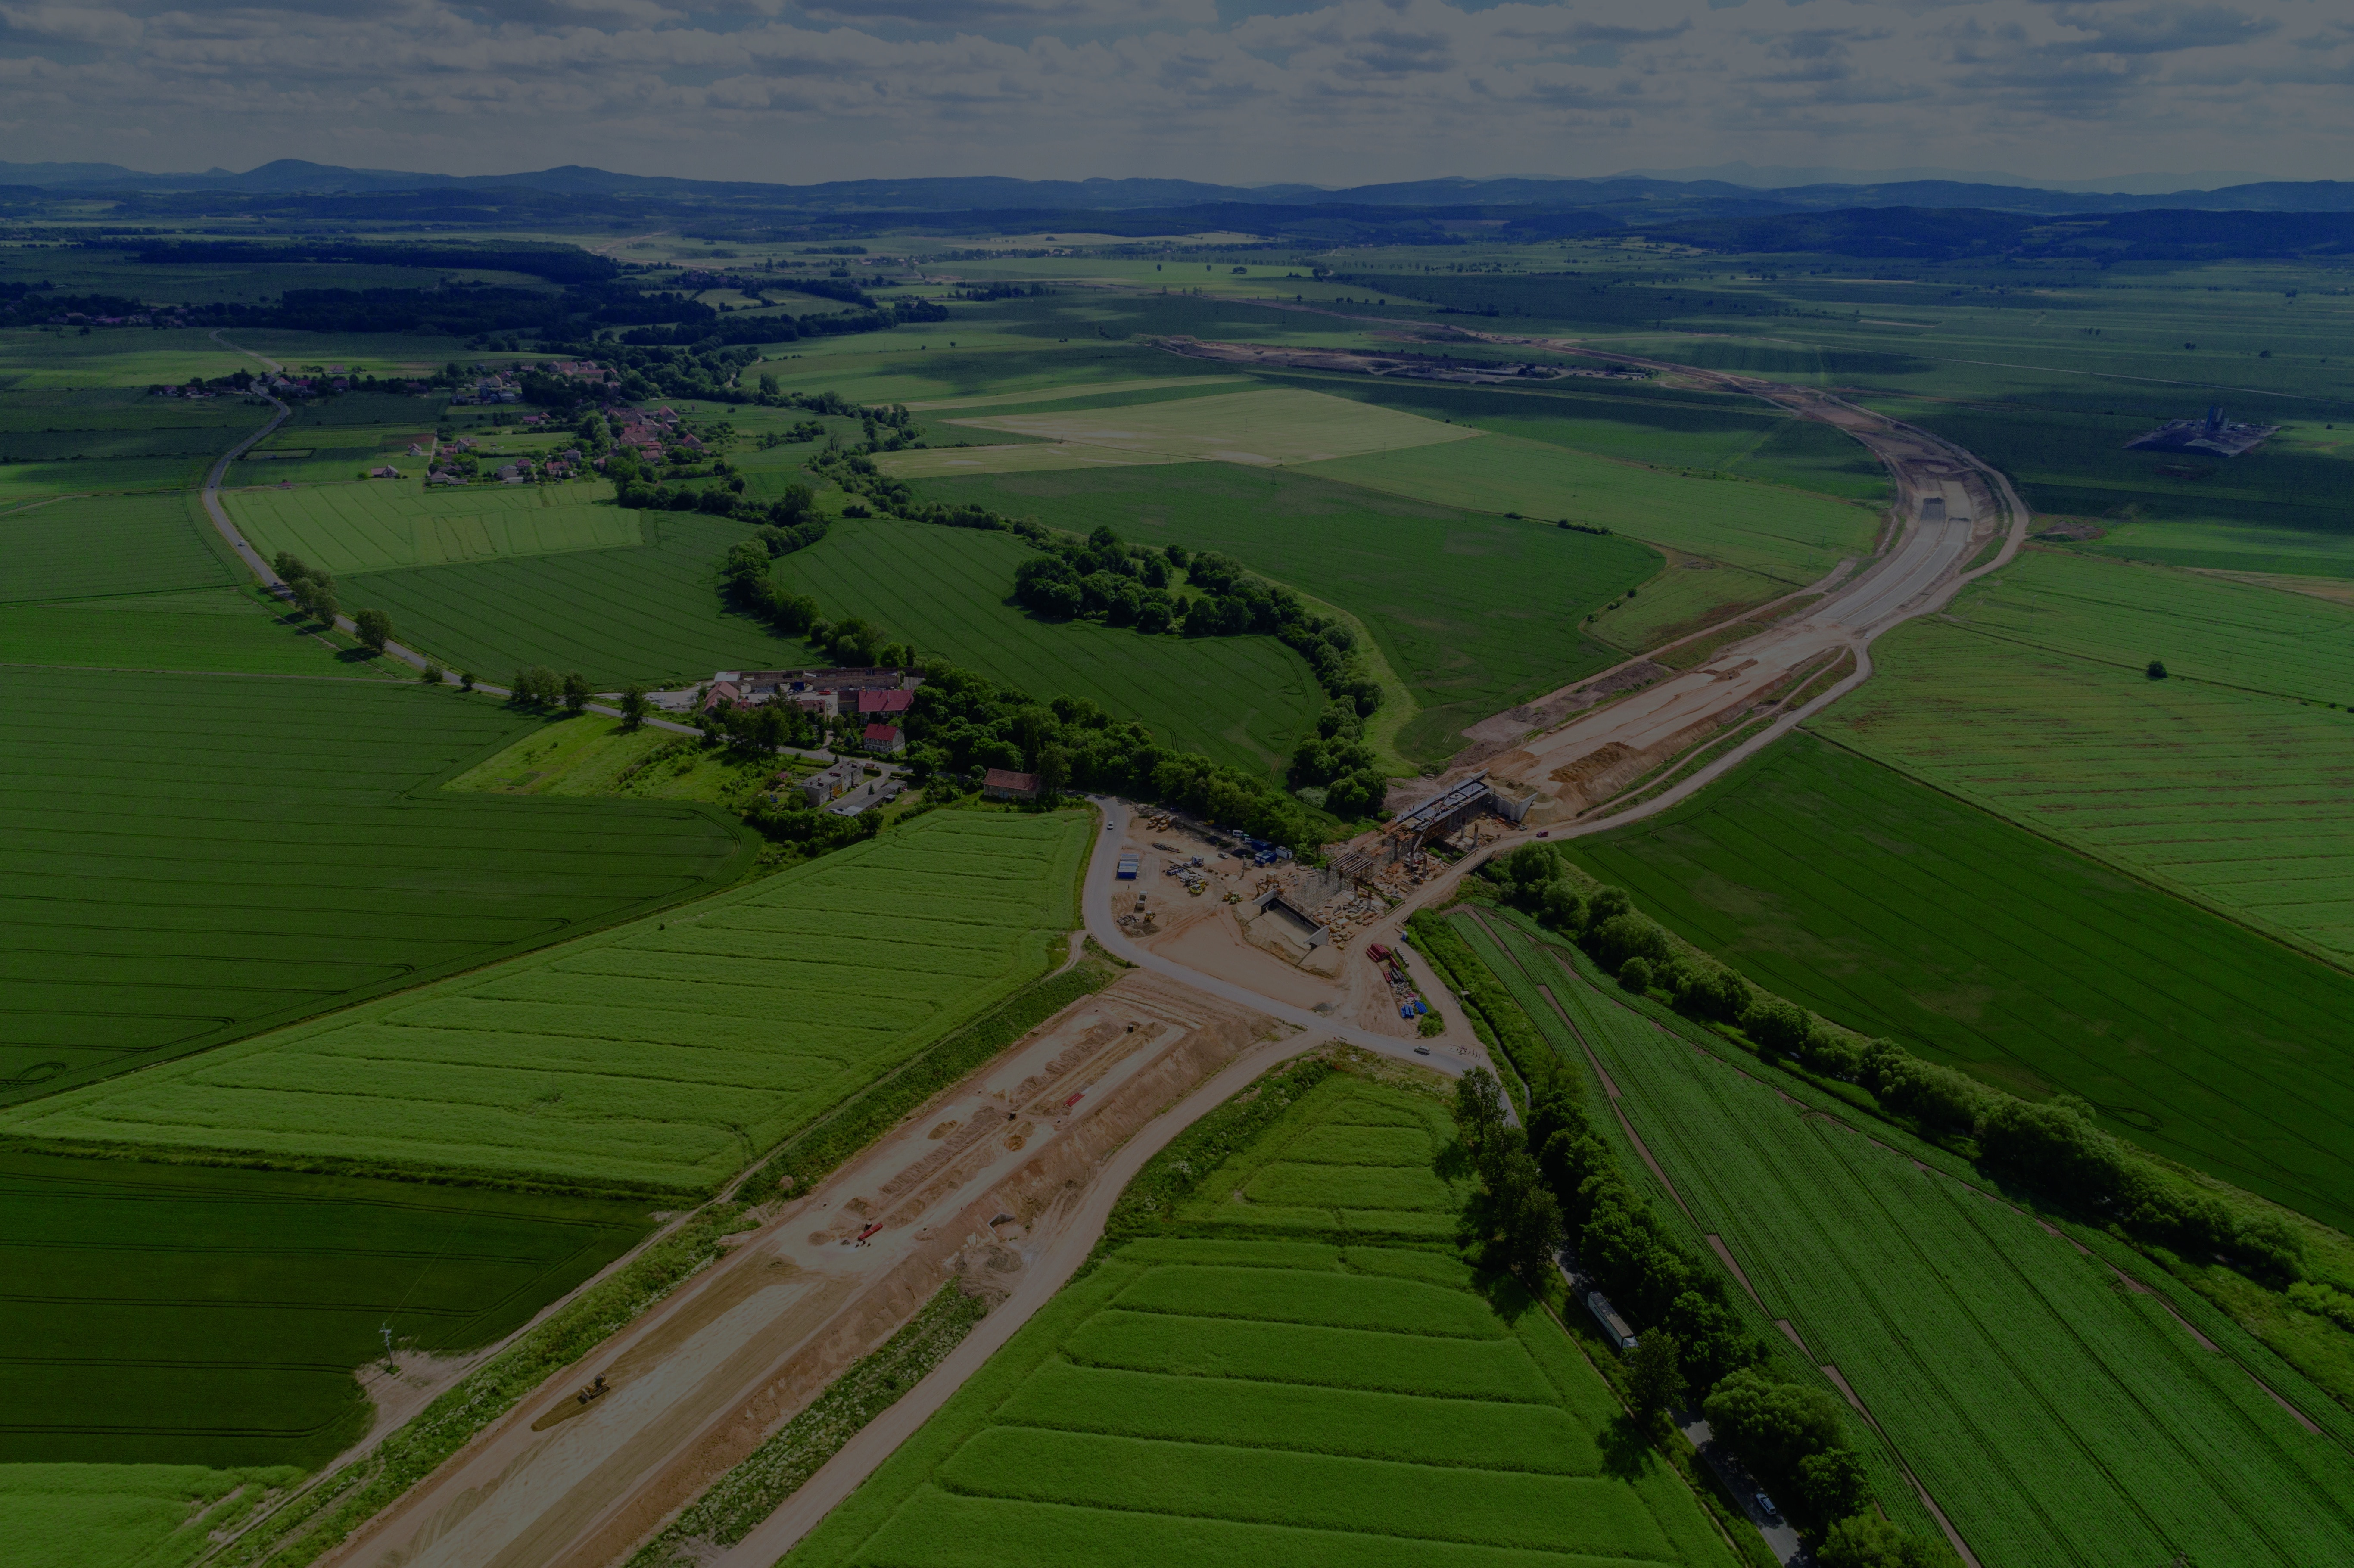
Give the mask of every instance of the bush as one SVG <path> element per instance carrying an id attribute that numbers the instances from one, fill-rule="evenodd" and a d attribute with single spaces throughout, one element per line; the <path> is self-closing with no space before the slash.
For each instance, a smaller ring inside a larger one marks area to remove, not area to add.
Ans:
<path id="1" fill-rule="evenodd" d="M 1641 994 L 1649 991 L 1652 984 L 1653 971 L 1651 963 L 1643 956 L 1628 957 L 1618 969 L 1617 977 L 1620 986 L 1628 991 Z"/>
<path id="2" fill-rule="evenodd" d="M 1814 1556 L 1819 1568 L 1948 1568 L 1956 1561 L 1945 1542 L 1908 1535 L 1894 1525 L 1872 1513 L 1859 1513 L 1832 1526 Z"/>

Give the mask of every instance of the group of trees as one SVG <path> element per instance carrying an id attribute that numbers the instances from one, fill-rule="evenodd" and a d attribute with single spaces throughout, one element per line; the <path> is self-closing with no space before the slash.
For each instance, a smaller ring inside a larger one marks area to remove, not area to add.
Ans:
<path id="1" fill-rule="evenodd" d="M 1334 815 L 1351 821 L 1374 817 L 1384 808 L 1388 779 L 1377 766 L 1373 750 L 1362 741 L 1363 720 L 1352 701 L 1329 702 L 1320 717 L 1316 734 L 1302 741 L 1289 762 L 1288 781 L 1313 802 L 1318 800 Z"/>
<path id="2" fill-rule="evenodd" d="M 1380 684 L 1364 674 L 1353 657 L 1356 637 L 1345 624 L 1310 612 L 1290 589 L 1267 584 L 1228 556 L 1210 552 L 1190 554 L 1181 546 L 1155 548 L 1126 545 L 1108 525 L 1098 525 L 1085 541 L 1057 537 L 1034 526 L 1018 529 L 1043 551 L 1016 567 L 1013 598 L 1034 613 L 1052 620 L 1086 617 L 1153 634 L 1172 632 L 1191 637 L 1256 634 L 1275 635 L 1306 658 L 1328 696 L 1352 705 L 1360 716 L 1372 714 L 1382 701 Z"/>
<path id="3" fill-rule="evenodd" d="M 341 610 L 332 574 L 312 566 L 290 551 L 279 551 L 272 563 L 275 573 L 290 588 L 297 606 L 325 627 L 334 628 Z M 388 613 L 378 609 L 362 609 L 352 616 L 357 641 L 376 652 L 383 652 L 394 629 Z"/>
<path id="4" fill-rule="evenodd" d="M 1858 1038 L 1784 999 L 1757 991 L 1737 971 L 1679 947 L 1657 923 L 1636 912 L 1625 889 L 1607 885 L 1584 892 L 1551 846 L 1524 843 L 1489 871 L 1508 901 L 1572 938 L 1628 990 L 1660 995 L 1685 1015 L 1739 1030 L 1768 1064 L 1787 1058 L 1815 1075 L 1861 1086 L 1883 1107 L 1931 1135 L 1966 1145 L 1991 1175 L 2057 1200 L 2147 1241 L 2188 1253 L 2224 1255 L 2255 1277 L 2278 1283 L 2301 1279 L 2305 1273 L 2303 1244 L 2290 1225 L 2273 1215 L 2186 1185 L 2097 1126 L 2092 1107 L 2069 1094 L 2031 1104 L 1913 1054 L 1893 1041 Z"/>
<path id="5" fill-rule="evenodd" d="M 510 700 L 519 706 L 547 708 L 559 705 L 574 714 L 584 710 L 594 694 L 586 676 L 576 671 L 559 675 L 556 671 L 541 664 L 519 669 L 511 679 Z M 640 701 L 643 701 L 643 688 L 639 688 Z"/>

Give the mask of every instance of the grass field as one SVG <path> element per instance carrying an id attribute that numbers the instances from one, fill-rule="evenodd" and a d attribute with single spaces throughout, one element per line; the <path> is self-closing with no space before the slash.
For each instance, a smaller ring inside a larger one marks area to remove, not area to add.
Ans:
<path id="1" fill-rule="evenodd" d="M 271 411 L 234 396 L 196 400 L 157 397 L 132 388 L 90 388 L 74 390 L 0 392 L 0 464 L 90 462 L 155 457 L 199 460 L 191 465 L 195 471 L 265 422 Z"/>
<path id="2" fill-rule="evenodd" d="M 1044 699 L 1065 694 L 1091 699 L 1114 715 L 1140 720 L 1166 743 L 1260 774 L 1280 768 L 1315 721 L 1324 699 L 1305 662 L 1272 637 L 1195 639 L 1153 636 L 1086 621 L 1050 625 L 1007 604 L 1015 566 L 1036 552 L 1009 535 L 873 519 L 841 521 L 818 546 L 781 557 L 774 573 L 781 584 L 813 597 L 829 615 L 860 615 L 918 648 Z"/>
<path id="3" fill-rule="evenodd" d="M 315 1467 L 365 1432 L 370 1410 L 352 1371 L 383 1357 L 385 1328 L 402 1349 L 450 1355 L 498 1340 L 620 1254 L 652 1227 L 643 1204 L 296 1173 L 61 1157 L 0 1151 L 0 1295 L 11 1330 L 10 1353 L 0 1366 L 0 1492 L 11 1466 L 31 1460 Z"/>
<path id="4" fill-rule="evenodd" d="M 420 788 L 542 723 L 477 698 L 407 683 L 10 669 L 0 679 L 17 731 L 6 750 L 0 810 L 13 850 L 0 889 L 6 1000 L 0 1015 L 0 1098 L 18 1100 L 188 1052 L 542 943 L 733 880 L 750 849 L 743 831 L 695 807 L 673 804 L 532 802 L 438 796 Z"/>
<path id="5" fill-rule="evenodd" d="M 710 899 L 344 1012 L 18 1109 L 0 1119 L 0 1129 L 26 1136 L 345 1160 L 375 1167 L 462 1169 L 496 1180 L 518 1178 L 666 1191 L 705 1191 L 824 1109 L 1046 971 L 1055 938 L 1075 926 L 1075 885 L 1092 818 L 936 812 L 867 842 Z M 464 799 L 493 811 L 528 804 L 594 817 L 612 807 Z"/>
<path id="6" fill-rule="evenodd" d="M 718 593 L 719 564 L 729 546 L 751 534 L 748 524 L 693 514 L 669 513 L 640 519 L 647 543 L 641 546 L 483 560 L 351 576 L 338 586 L 345 604 L 387 609 L 401 642 L 440 658 L 451 670 L 472 670 L 484 679 L 503 682 L 514 670 L 535 663 L 583 673 L 599 690 L 613 690 L 628 680 L 693 682 L 721 669 L 767 668 L 799 652 L 758 622 L 725 610 Z"/>
<path id="7" fill-rule="evenodd" d="M 413 671 L 360 656 L 348 637 L 311 630 L 314 623 L 274 613 L 241 589 L 215 588 L 119 597 L 0 606 L 0 663 L 122 669 L 394 679 L 413 679 Z"/>
<path id="8" fill-rule="evenodd" d="M 1265 575 L 1352 613 L 1365 624 L 1422 710 L 1400 733 L 1399 748 L 1417 764 L 1438 760 L 1462 747 L 1462 727 L 1617 661 L 1618 653 L 1584 633 L 1584 614 L 1659 569 L 1659 556 L 1633 543 L 1393 496 L 1289 470 L 1258 470 L 1222 462 L 1087 473 L 1016 475 L 925 482 L 919 492 L 938 499 L 966 499 L 1082 533 L 1107 523 L 1129 540 L 1226 552 Z M 1427 450 L 1468 454 L 1468 446 Z"/>
<path id="9" fill-rule="evenodd" d="M 1174 1235 L 1130 1241 L 1066 1288 L 784 1561 L 794 1568 L 940 1568 L 1015 1562 L 1062 1568 L 1129 1561 L 1202 1568 L 1214 1563 L 1282 1562 L 1327 1568 L 1432 1563 L 1490 1568 L 1629 1562 L 1729 1565 L 1735 1559 L 1680 1479 L 1634 1436 L 1606 1386 L 1556 1322 L 1509 1287 L 1485 1293 L 1451 1250 L 1383 1244 L 1385 1237 L 1427 1234 L 1454 1202 L 1429 1165 L 1447 1128 L 1441 1101 L 1341 1073 L 1310 1091 L 1263 1135 L 1203 1180 Z M 1323 1171 L 1330 1179 L 1313 1209 L 1249 1196 L 1290 1171 Z M 1409 1208 L 1387 1208 L 1404 1179 L 1416 1188 Z"/>
<path id="10" fill-rule="evenodd" d="M 343 425 L 292 421 L 232 463 L 224 480 L 230 488 L 274 485 L 285 481 L 302 484 L 340 484 L 364 481 L 369 470 L 388 464 L 420 482 L 429 460 L 409 454 L 411 446 L 430 446 L 434 428 L 431 408 L 419 399 L 405 399 L 415 404 L 415 413 L 406 421 L 390 425 Z M 405 490 L 416 487 L 402 481 Z"/>
<path id="11" fill-rule="evenodd" d="M 2182 567 L 2334 578 L 2343 587 L 2354 577 L 2354 532 L 2323 532 L 2247 523 L 2197 520 L 2139 520 L 2117 524 L 2083 548 L 2091 553 Z"/>
<path id="12" fill-rule="evenodd" d="M 1068 461 L 1164 462 L 1214 461 L 1265 467 L 1320 461 L 1370 452 L 1451 444 L 1478 435 L 1469 429 L 1299 388 L 1283 387 L 1118 407 L 954 418 L 951 428 L 1011 433 L 1071 449 Z M 886 471 L 908 480 L 991 470 L 1001 460 L 1011 469 L 1028 470 L 1039 448 L 1014 447 L 906 453 L 886 461 Z"/>
<path id="13" fill-rule="evenodd" d="M 1966 594 L 1956 612 L 1964 621 L 1919 620 L 1874 644 L 1875 679 L 1811 723 L 1822 734 L 1975 803 L 2269 929 L 2354 960 L 2354 716 L 2327 707 L 2200 680 L 2149 681 L 2137 669 L 2022 643 L 1981 629 L 1990 609 L 2014 591 L 1997 583 Z M 2211 669 L 2261 680 L 2306 672 L 2306 684 L 2327 683 L 2328 647 L 2288 649 L 2279 665 L 2266 665 L 2224 638 L 2213 643 Z M 2147 641 L 2177 646 L 2199 623 L 2149 619 L 2141 629 Z M 2136 580 L 2152 574 L 2069 563 L 2082 577 Z"/>
<path id="14" fill-rule="evenodd" d="M 22 1561 L 52 1568 L 178 1568 L 208 1548 L 210 1529 L 237 1522 L 259 1501 L 265 1489 L 297 1478 L 292 1467 L 219 1470 L 186 1465 L 27 1463 L 0 1466 L 0 1537 Z"/>
<path id="15" fill-rule="evenodd" d="M 2354 1007 L 2354 978 L 1818 738 L 1803 736 L 1771 748 L 1702 798 L 1640 824 L 1572 842 L 1566 853 L 1596 875 L 1628 887 L 1641 906 L 1766 986 L 1852 1028 L 1884 1035 L 2031 1097 L 2065 1089 L 2094 1102 L 2111 1130 L 2342 1228 L 2354 1220 L 2354 1154 L 2337 1132 L 2354 1105 L 2354 1063 L 2341 1022 Z"/>
<path id="16" fill-rule="evenodd" d="M 1869 555 L 1878 526 L 1878 512 L 1869 505 L 1733 477 L 1686 477 L 1511 435 L 1486 436 L 1476 450 L 1425 447 L 1316 464 L 1309 471 L 1341 482 L 1447 505 L 1600 524 L 1637 538 L 1722 562 L 1787 584 L 1784 591 L 1813 582 L 1844 557 Z"/>
<path id="17" fill-rule="evenodd" d="M 267 557 L 283 548 L 339 576 L 485 558 L 641 546 L 644 541 L 638 513 L 619 509 L 601 483 L 426 489 L 419 479 L 228 492 L 224 502 L 249 541 Z"/>
<path id="18" fill-rule="evenodd" d="M 0 549 L 10 567 L 0 586 L 0 603 L 17 603 L 227 585 L 238 580 L 194 493 L 125 496 L 74 497 L 0 515 Z"/>
<path id="19" fill-rule="evenodd" d="M 2298 1565 L 2338 1558 L 2354 1536 L 2354 1463 L 2336 1443 L 2301 1428 L 2233 1360 L 2200 1347 L 2153 1297 L 2121 1289 L 2109 1267 L 2031 1218 L 1716 1060 L 1591 984 L 1508 921 L 1491 916 L 1527 975 L 1549 987 L 1624 1096 L 1617 1101 L 1707 1234 L 1723 1238 L 1773 1318 L 1790 1320 L 1817 1361 L 1836 1366 L 1981 1561 L 1988 1565 L 2161 1563 L 2181 1552 L 2190 1562 Z M 1583 1053 L 1549 1008 L 1532 1016 L 1574 1060 Z M 1513 964 L 1470 919 L 1457 923 L 1495 967 Z"/>
<path id="20" fill-rule="evenodd" d="M 253 360 L 222 345 L 203 330 L 132 328 L 97 331 L 88 337 L 34 329 L 0 330 L 0 393 L 43 389 L 101 387 L 143 388 L 151 384 L 180 385 L 192 376 L 216 377 L 255 367 Z"/>

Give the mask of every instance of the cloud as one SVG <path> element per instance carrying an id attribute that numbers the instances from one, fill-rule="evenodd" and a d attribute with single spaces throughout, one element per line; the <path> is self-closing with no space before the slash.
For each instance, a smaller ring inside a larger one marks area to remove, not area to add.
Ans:
<path id="1" fill-rule="evenodd" d="M 1929 163 L 2088 177 L 2132 167 L 2243 165 L 2318 176 L 2354 132 L 2354 29 L 2333 8 L 2176 0 L 1816 0 L 1795 5 L 1693 0 L 1310 0 L 1301 7 L 1244 16 L 1232 0 L 109 0 L 105 7 L 0 2 L 0 80 L 9 81 L 10 157 L 97 159 L 173 147 L 179 167 L 237 166 L 348 146 L 348 161 L 481 174 L 578 162 L 646 173 L 787 180 L 958 173 L 1056 176 L 1167 175 L 1221 180 L 1355 183 L 1506 170 L 1579 174 L 1732 160 L 1850 166 Z"/>

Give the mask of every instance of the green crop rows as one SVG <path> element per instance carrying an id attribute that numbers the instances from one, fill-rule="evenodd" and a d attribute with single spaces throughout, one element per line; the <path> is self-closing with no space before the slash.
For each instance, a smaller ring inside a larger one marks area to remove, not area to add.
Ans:
<path id="1" fill-rule="evenodd" d="M 516 669 L 536 664 L 582 672 L 599 690 L 610 690 L 631 679 L 692 683 L 722 669 L 764 668 L 800 655 L 754 620 L 726 611 L 719 599 L 719 563 L 730 545 L 750 535 L 748 525 L 698 514 L 672 513 L 642 519 L 647 546 L 502 558 L 356 575 L 343 580 L 338 592 L 345 604 L 386 609 L 402 642 L 440 658 L 449 667 L 502 682 Z"/>
<path id="2" fill-rule="evenodd" d="M 1507 1286 L 1486 1297 L 1451 1251 L 1281 1237 L 1295 1227 L 1353 1234 L 1421 1234 L 1452 1201 L 1429 1164 L 1448 1128 L 1440 1101 L 1343 1073 L 1326 1078 L 1201 1181 L 1171 1234 L 1129 1241 L 1060 1294 L 785 1561 L 795 1568 L 864 1564 L 929 1568 L 1020 1562 L 1061 1568 L 1134 1561 L 1200 1568 L 1214 1563 L 1281 1561 L 1315 1568 L 1439 1562 L 1476 1568 L 1628 1560 L 1730 1565 L 1734 1559 L 1689 1492 L 1666 1465 L 1618 1439 L 1622 1414 L 1599 1377 L 1553 1320 Z M 1376 1192 L 1311 1213 L 1247 1197 L 1273 1171 L 1308 1168 L 1384 1177 L 1410 1170 L 1428 1183 L 1423 1205 L 1379 1211 Z"/>
<path id="3" fill-rule="evenodd" d="M 144 593 L 177 588 L 228 585 L 235 579 L 194 493 L 149 495 L 73 497 L 0 514 L 0 549 L 10 562 L 0 602 L 16 603 Z"/>
<path id="4" fill-rule="evenodd" d="M 863 616 L 929 657 L 942 657 L 1043 699 L 1066 694 L 1093 700 L 1116 715 L 1140 719 L 1167 744 L 1257 773 L 1286 761 L 1323 703 L 1312 673 L 1297 655 L 1270 636 L 1197 640 L 1142 634 L 1090 622 L 1048 625 L 1007 604 L 1015 565 L 1034 552 L 1010 535 L 875 519 L 840 522 L 819 546 L 783 557 L 775 573 L 781 583 L 813 597 L 827 614 Z"/>
<path id="5" fill-rule="evenodd" d="M 730 893 L 318 1021 L 18 1109 L 0 1121 L 11 1132 L 44 1139 L 246 1151 L 283 1159 L 334 1159 L 363 1167 L 461 1170 L 500 1179 L 665 1191 L 702 1191 L 934 1040 L 983 1013 L 1047 969 L 1051 939 L 1073 927 L 1075 878 L 1090 828 L 1078 813 L 1034 816 L 942 812 Z M 603 823 L 596 806 L 565 821 Z M 493 810 L 517 802 L 472 796 Z"/>
<path id="6" fill-rule="evenodd" d="M 0 1095 L 16 1100 L 236 1038 L 260 1028 L 532 947 L 731 880 L 748 847 L 741 831 L 688 803 L 555 802 L 421 793 L 419 787 L 508 742 L 536 721 L 455 692 L 380 682 L 243 679 L 24 669 L 0 671 L 0 693 L 18 727 L 0 766 L 0 816 L 12 849 L 0 889 L 5 1000 L 0 1021 Z"/>
<path id="7" fill-rule="evenodd" d="M 1707 1233 L 1722 1236 L 1774 1317 L 1791 1320 L 1818 1361 L 1836 1365 L 1971 1547 L 1987 1563 L 2159 1563 L 2182 1552 L 2193 1562 L 2300 1565 L 2334 1558 L 2354 1529 L 2354 1462 L 2335 1444 L 2307 1433 L 2232 1359 L 2202 1349 L 2151 1296 L 2121 1289 L 2111 1268 L 2009 1206 L 1782 1095 L 1603 994 L 1514 924 L 1495 922 L 1515 961 L 1543 976 L 1625 1097 L 1617 1101 Z"/>
<path id="8" fill-rule="evenodd" d="M 282 549 L 338 575 L 472 560 L 642 545 L 639 515 L 615 507 L 604 487 L 583 484 L 425 489 L 419 482 L 407 479 L 304 487 L 291 491 L 262 489 L 229 493 L 228 506 L 249 542 L 266 556 Z"/>
<path id="9" fill-rule="evenodd" d="M 1225 552 L 1267 576 L 1357 616 L 1424 709 L 1402 730 L 1399 744 L 1409 758 L 1436 760 L 1460 749 L 1463 726 L 1617 661 L 1617 653 L 1580 630 L 1585 613 L 1657 572 L 1659 558 L 1641 546 L 1382 493 L 1293 471 L 1211 463 L 1187 463 L 1097 472 L 1018 474 L 926 482 L 914 488 L 935 498 L 969 500 L 1083 533 L 1107 523 L 1130 540 Z M 1426 449 L 1462 455 L 1484 440 Z"/>
<path id="10" fill-rule="evenodd" d="M 444 1355 L 472 1350 L 502 1337 L 631 1245 L 650 1225 L 642 1205 L 468 1188 L 0 1151 L 0 1302 L 12 1333 L 0 1380 L 0 1466 L 39 1460 L 317 1466 L 365 1431 L 369 1408 L 350 1370 L 383 1355 L 385 1328 L 399 1347 Z"/>
<path id="11" fill-rule="evenodd" d="M 211 1529 L 237 1525 L 260 1503 L 264 1489 L 297 1478 L 292 1467 L 223 1470 L 188 1465 L 29 1463 L 0 1466 L 0 1536 L 16 1558 L 48 1568 L 179 1568 L 207 1548 Z"/>
<path id="12" fill-rule="evenodd" d="M 323 634 L 313 622 L 270 609 L 249 593 L 228 587 L 172 592 L 0 606 L 0 663 L 155 671 L 179 671 L 391 679 L 410 677 L 414 672 L 367 659 L 341 634 Z"/>
<path id="13" fill-rule="evenodd" d="M 1640 824 L 1572 842 L 1567 853 L 1599 877 L 1627 886 L 1642 906 L 1767 987 L 1850 1027 L 1887 1035 L 2031 1097 L 2065 1089 L 2093 1101 L 2113 1131 L 2336 1224 L 2354 1217 L 2354 1155 L 2339 1131 L 2354 1107 L 2354 1066 L 2342 1021 L 2354 1010 L 2353 978 L 1819 739 L 1802 736 L 1771 748 L 1706 796 Z"/>
<path id="14" fill-rule="evenodd" d="M 1874 644 L 1875 679 L 1812 723 L 1821 734 L 1995 811 L 2260 925 L 2345 958 L 2354 946 L 2354 715 L 2265 693 L 2188 679 L 2148 680 L 2140 671 L 1982 631 L 1985 599 L 1965 596 L 1960 624 L 1936 618 L 1913 623 Z M 2269 672 L 2240 666 L 2227 645 L 2216 655 L 2228 673 L 2263 679 Z M 2094 579 L 2155 574 L 2068 563 Z M 2152 642 L 2169 636 L 2153 614 L 2140 630 Z M 2318 681 L 2327 679 L 2326 659 L 2299 654 Z"/>

